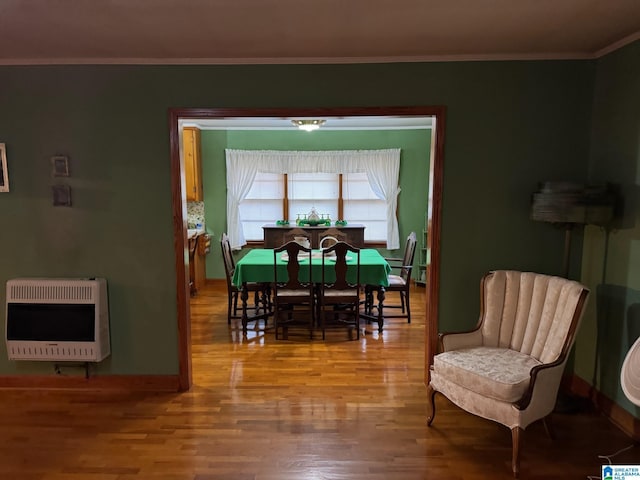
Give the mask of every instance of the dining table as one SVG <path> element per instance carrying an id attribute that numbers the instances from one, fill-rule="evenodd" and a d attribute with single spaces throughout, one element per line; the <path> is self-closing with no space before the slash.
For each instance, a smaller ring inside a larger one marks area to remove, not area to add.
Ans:
<path id="1" fill-rule="evenodd" d="M 284 276 L 287 271 L 287 259 L 280 255 L 274 256 L 274 249 L 268 248 L 256 248 L 248 251 L 246 255 L 237 261 L 234 272 L 232 281 L 235 286 L 240 289 L 242 304 L 242 322 L 243 330 L 246 331 L 248 321 L 247 308 L 248 290 L 242 286 L 251 282 L 270 284 L 274 282 L 274 267 L 278 269 L 279 277 L 281 269 Z M 384 287 L 389 286 L 388 277 L 391 272 L 391 267 L 384 257 L 375 249 L 360 249 L 360 285 L 379 285 L 377 300 L 381 308 L 384 300 L 385 292 Z M 307 276 L 311 267 L 312 280 L 316 283 L 320 283 L 322 278 L 322 250 L 312 250 L 311 261 L 309 261 L 308 256 L 300 261 L 300 276 Z M 355 258 L 347 258 L 347 277 L 355 280 L 356 262 Z M 378 322 L 378 327 L 381 332 L 383 326 L 382 309 L 378 308 L 378 316 L 369 316 L 364 314 L 360 316 Z M 325 262 L 325 268 L 332 265 L 331 262 Z M 333 270 L 324 272 L 330 277 Z"/>

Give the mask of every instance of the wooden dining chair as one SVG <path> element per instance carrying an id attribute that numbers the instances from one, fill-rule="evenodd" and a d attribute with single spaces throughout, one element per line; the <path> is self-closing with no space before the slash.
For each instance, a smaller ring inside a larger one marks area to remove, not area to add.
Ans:
<path id="1" fill-rule="evenodd" d="M 284 338 L 287 339 L 289 326 L 303 326 L 307 328 L 312 339 L 315 322 L 315 309 L 314 288 L 311 265 L 312 250 L 301 245 L 295 241 L 291 241 L 273 250 L 274 260 L 274 282 L 272 288 L 275 337 L 277 341 L 281 329 Z M 300 261 L 307 261 L 309 266 L 308 271 L 304 276 L 300 267 Z M 277 267 L 280 259 L 285 259 L 287 263 L 286 272 Z"/>
<path id="2" fill-rule="evenodd" d="M 342 231 L 336 228 L 330 228 L 321 232 L 318 232 L 319 236 L 319 241 L 318 246 L 320 249 L 327 248 L 331 246 L 340 241 L 348 243 L 348 235 Z"/>
<path id="3" fill-rule="evenodd" d="M 318 316 L 324 341 L 327 327 L 347 327 L 350 332 L 355 328 L 357 340 L 360 338 L 359 312 L 360 308 L 360 249 L 352 246 L 345 242 L 338 242 L 322 251 L 322 280 L 318 287 Z M 348 268 L 351 268 L 352 274 L 348 276 Z M 351 262 L 348 267 L 347 261 Z"/>
<path id="4" fill-rule="evenodd" d="M 300 228 L 293 228 L 284 232 L 283 234 L 283 245 L 287 243 L 296 239 L 296 237 L 304 237 L 311 242 L 311 237 L 310 233 Z"/>
<path id="5" fill-rule="evenodd" d="M 232 319 L 238 319 L 242 317 L 238 312 L 238 301 L 240 289 L 233 284 L 233 277 L 235 269 L 235 262 L 233 258 L 230 242 L 226 233 L 223 233 L 221 239 L 221 247 L 227 284 L 228 294 L 228 305 L 227 314 L 228 324 L 230 324 Z M 271 309 L 270 290 L 270 284 L 249 282 L 244 285 L 248 292 L 253 292 L 254 296 L 254 308 L 256 316 L 262 310 L 261 316 L 266 320 L 267 316 Z"/>
<path id="6" fill-rule="evenodd" d="M 384 311 L 379 312 L 379 318 L 407 318 L 407 323 L 411 323 L 410 298 L 411 276 L 415 254 L 417 240 L 415 232 L 411 232 L 406 241 L 404 254 L 402 258 L 385 258 L 393 271 L 388 277 L 388 286 L 384 287 L 386 294 L 396 291 L 399 295 L 400 304 L 380 304 L 376 305 L 374 302 L 374 292 L 381 288 L 377 285 L 365 285 L 365 313 L 373 318 L 372 311 L 374 308 L 383 310 L 388 309 L 399 309 L 402 313 L 392 314 L 384 313 Z M 379 325 L 380 330 L 383 325 Z"/>

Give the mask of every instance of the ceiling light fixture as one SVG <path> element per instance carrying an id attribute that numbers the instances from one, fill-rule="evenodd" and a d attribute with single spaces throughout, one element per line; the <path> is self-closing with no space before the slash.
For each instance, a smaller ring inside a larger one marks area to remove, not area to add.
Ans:
<path id="1" fill-rule="evenodd" d="M 310 131 L 316 130 L 322 126 L 327 120 L 315 119 L 308 119 L 306 120 L 291 120 L 291 122 L 301 130 Z"/>

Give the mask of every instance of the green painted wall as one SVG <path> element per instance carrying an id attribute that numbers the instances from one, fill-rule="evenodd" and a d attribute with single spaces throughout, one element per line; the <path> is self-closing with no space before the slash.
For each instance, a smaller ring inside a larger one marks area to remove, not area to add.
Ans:
<path id="1" fill-rule="evenodd" d="M 424 228 L 428 188 L 428 176 L 431 136 L 431 130 L 422 130 L 400 130 L 390 131 L 378 130 L 343 132 L 327 130 L 313 132 L 293 131 L 289 132 L 275 131 L 220 131 L 210 130 L 201 132 L 206 222 L 207 230 L 215 235 L 214 241 L 219 242 L 220 235 L 227 230 L 226 217 L 226 176 L 225 149 L 268 150 L 344 150 L 401 148 L 401 163 L 399 182 L 402 190 L 399 196 L 398 215 L 401 245 L 412 230 L 420 235 Z M 207 278 L 225 278 L 220 249 L 215 247 L 207 257 Z M 386 256 L 390 251 L 381 250 Z M 419 258 L 416 254 L 416 265 Z M 220 191 L 224 193 L 221 199 Z"/>
<path id="2" fill-rule="evenodd" d="M 640 41 L 598 60 L 594 95 L 589 177 L 593 182 L 610 182 L 620 194 L 621 207 L 613 228 L 608 231 L 590 226 L 586 228 L 583 256 L 583 280 L 592 290 L 590 306 L 577 341 L 575 360 L 575 372 L 640 419 L 640 409 L 626 399 L 620 386 L 620 370 L 628 349 L 640 335 Z"/>
<path id="3" fill-rule="evenodd" d="M 418 105 L 443 105 L 447 106 L 440 292 L 440 328 L 444 330 L 472 326 L 478 317 L 478 281 L 485 271 L 495 268 L 512 268 L 557 273 L 561 271 L 563 232 L 529 220 L 529 199 L 541 179 L 586 179 L 593 89 L 596 65 L 594 61 L 524 61 L 322 65 L 220 66 L 0 66 L 0 141 L 7 143 L 11 192 L 0 195 L 0 285 L 17 276 L 105 276 L 109 282 L 113 355 L 96 368 L 100 374 L 174 374 L 178 372 L 175 279 L 173 251 L 168 121 L 169 107 L 352 107 Z M 49 157 L 58 153 L 71 156 L 73 208 L 52 208 Z M 54 372 L 50 364 L 7 362 L 4 343 L 0 341 L 0 375 Z M 579 275 L 580 261 L 573 263 L 572 276 Z M 4 288 L 0 288 L 0 304 L 4 305 Z"/>

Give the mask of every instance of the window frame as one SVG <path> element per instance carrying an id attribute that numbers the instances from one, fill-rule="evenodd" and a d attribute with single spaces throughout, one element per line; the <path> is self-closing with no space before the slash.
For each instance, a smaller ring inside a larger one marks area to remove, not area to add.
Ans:
<path id="1" fill-rule="evenodd" d="M 282 211 L 282 218 L 287 218 L 289 210 L 289 173 L 282 173 L 283 188 Z M 338 219 L 344 218 L 344 202 L 343 177 L 343 173 L 338 173 Z M 367 240 L 364 242 L 367 247 L 376 248 L 386 248 L 386 239 L 382 239 L 380 240 Z M 258 247 L 264 244 L 264 240 L 252 240 L 246 239 L 247 246 L 254 247 Z M 396 216 L 400 205 L 400 201 L 398 198 L 398 205 L 396 209 Z"/>

